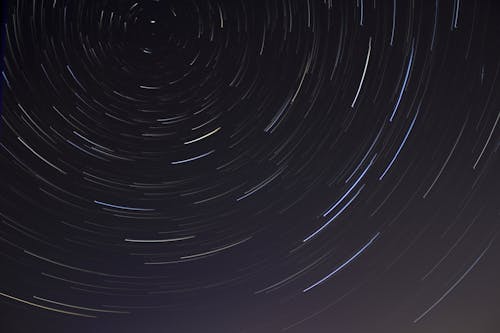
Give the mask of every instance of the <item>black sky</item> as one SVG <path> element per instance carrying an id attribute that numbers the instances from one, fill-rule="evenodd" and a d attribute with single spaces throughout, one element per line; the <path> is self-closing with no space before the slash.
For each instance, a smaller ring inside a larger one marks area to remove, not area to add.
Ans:
<path id="1" fill-rule="evenodd" d="M 0 129 L 0 261 L 0 326 L 4 332 L 482 332 L 497 332 L 500 321 L 499 210 L 500 30 L 497 1 L 463 0 L 441 1 L 365 0 L 173 1 L 16 0 L 7 5 L 3 35 L 2 107 Z"/>

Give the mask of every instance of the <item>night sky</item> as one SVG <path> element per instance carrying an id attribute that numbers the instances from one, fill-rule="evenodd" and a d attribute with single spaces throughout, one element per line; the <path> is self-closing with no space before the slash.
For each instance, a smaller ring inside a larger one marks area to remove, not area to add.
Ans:
<path id="1" fill-rule="evenodd" d="M 458 332 L 491 333 L 500 332 L 500 2 L 496 0 L 266 0 L 13 0 L 4 5 L 2 40 L 3 61 L 0 136 L 0 332 L 148 332 L 248 332 L 332 332 L 411 333 Z"/>

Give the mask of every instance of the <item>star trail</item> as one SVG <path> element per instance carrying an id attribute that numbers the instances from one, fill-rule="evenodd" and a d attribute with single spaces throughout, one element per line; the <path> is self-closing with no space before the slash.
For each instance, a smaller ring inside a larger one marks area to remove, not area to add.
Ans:
<path id="1" fill-rule="evenodd" d="M 252 0 L 13 0 L 4 5 L 2 32 L 2 103 L 0 127 L 0 259 L 0 327 L 2 332 L 466 332 L 495 333 L 500 325 L 500 195 L 499 130 L 500 108 L 500 7 L 496 0 Z"/>

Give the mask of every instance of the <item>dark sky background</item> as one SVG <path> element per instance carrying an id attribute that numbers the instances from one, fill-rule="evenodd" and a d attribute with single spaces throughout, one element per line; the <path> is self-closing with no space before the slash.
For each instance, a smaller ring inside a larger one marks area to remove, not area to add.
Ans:
<path id="1" fill-rule="evenodd" d="M 498 150 L 500 143 L 500 5 L 497 1 L 309 0 L 148 0 L 124 1 L 16 0 L 7 5 L 3 35 L 2 108 L 0 130 L 0 327 L 2 332 L 374 332 L 465 332 L 492 333 L 500 331 L 500 168 Z"/>

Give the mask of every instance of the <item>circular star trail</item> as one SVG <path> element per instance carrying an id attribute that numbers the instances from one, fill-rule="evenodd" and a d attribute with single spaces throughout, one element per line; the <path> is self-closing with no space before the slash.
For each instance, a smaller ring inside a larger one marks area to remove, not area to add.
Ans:
<path id="1" fill-rule="evenodd" d="M 16 1 L 6 4 L 3 38 L 0 216 L 2 328 L 15 332 L 33 332 L 41 326 L 52 332 L 330 332 L 334 330 L 364 332 L 496 331 L 500 306 L 498 255 L 499 209 L 500 27 L 496 22 L 499 7 L 494 1 L 271 0 L 267 1 L 181 0 L 108 1 L 78 0 Z"/>

